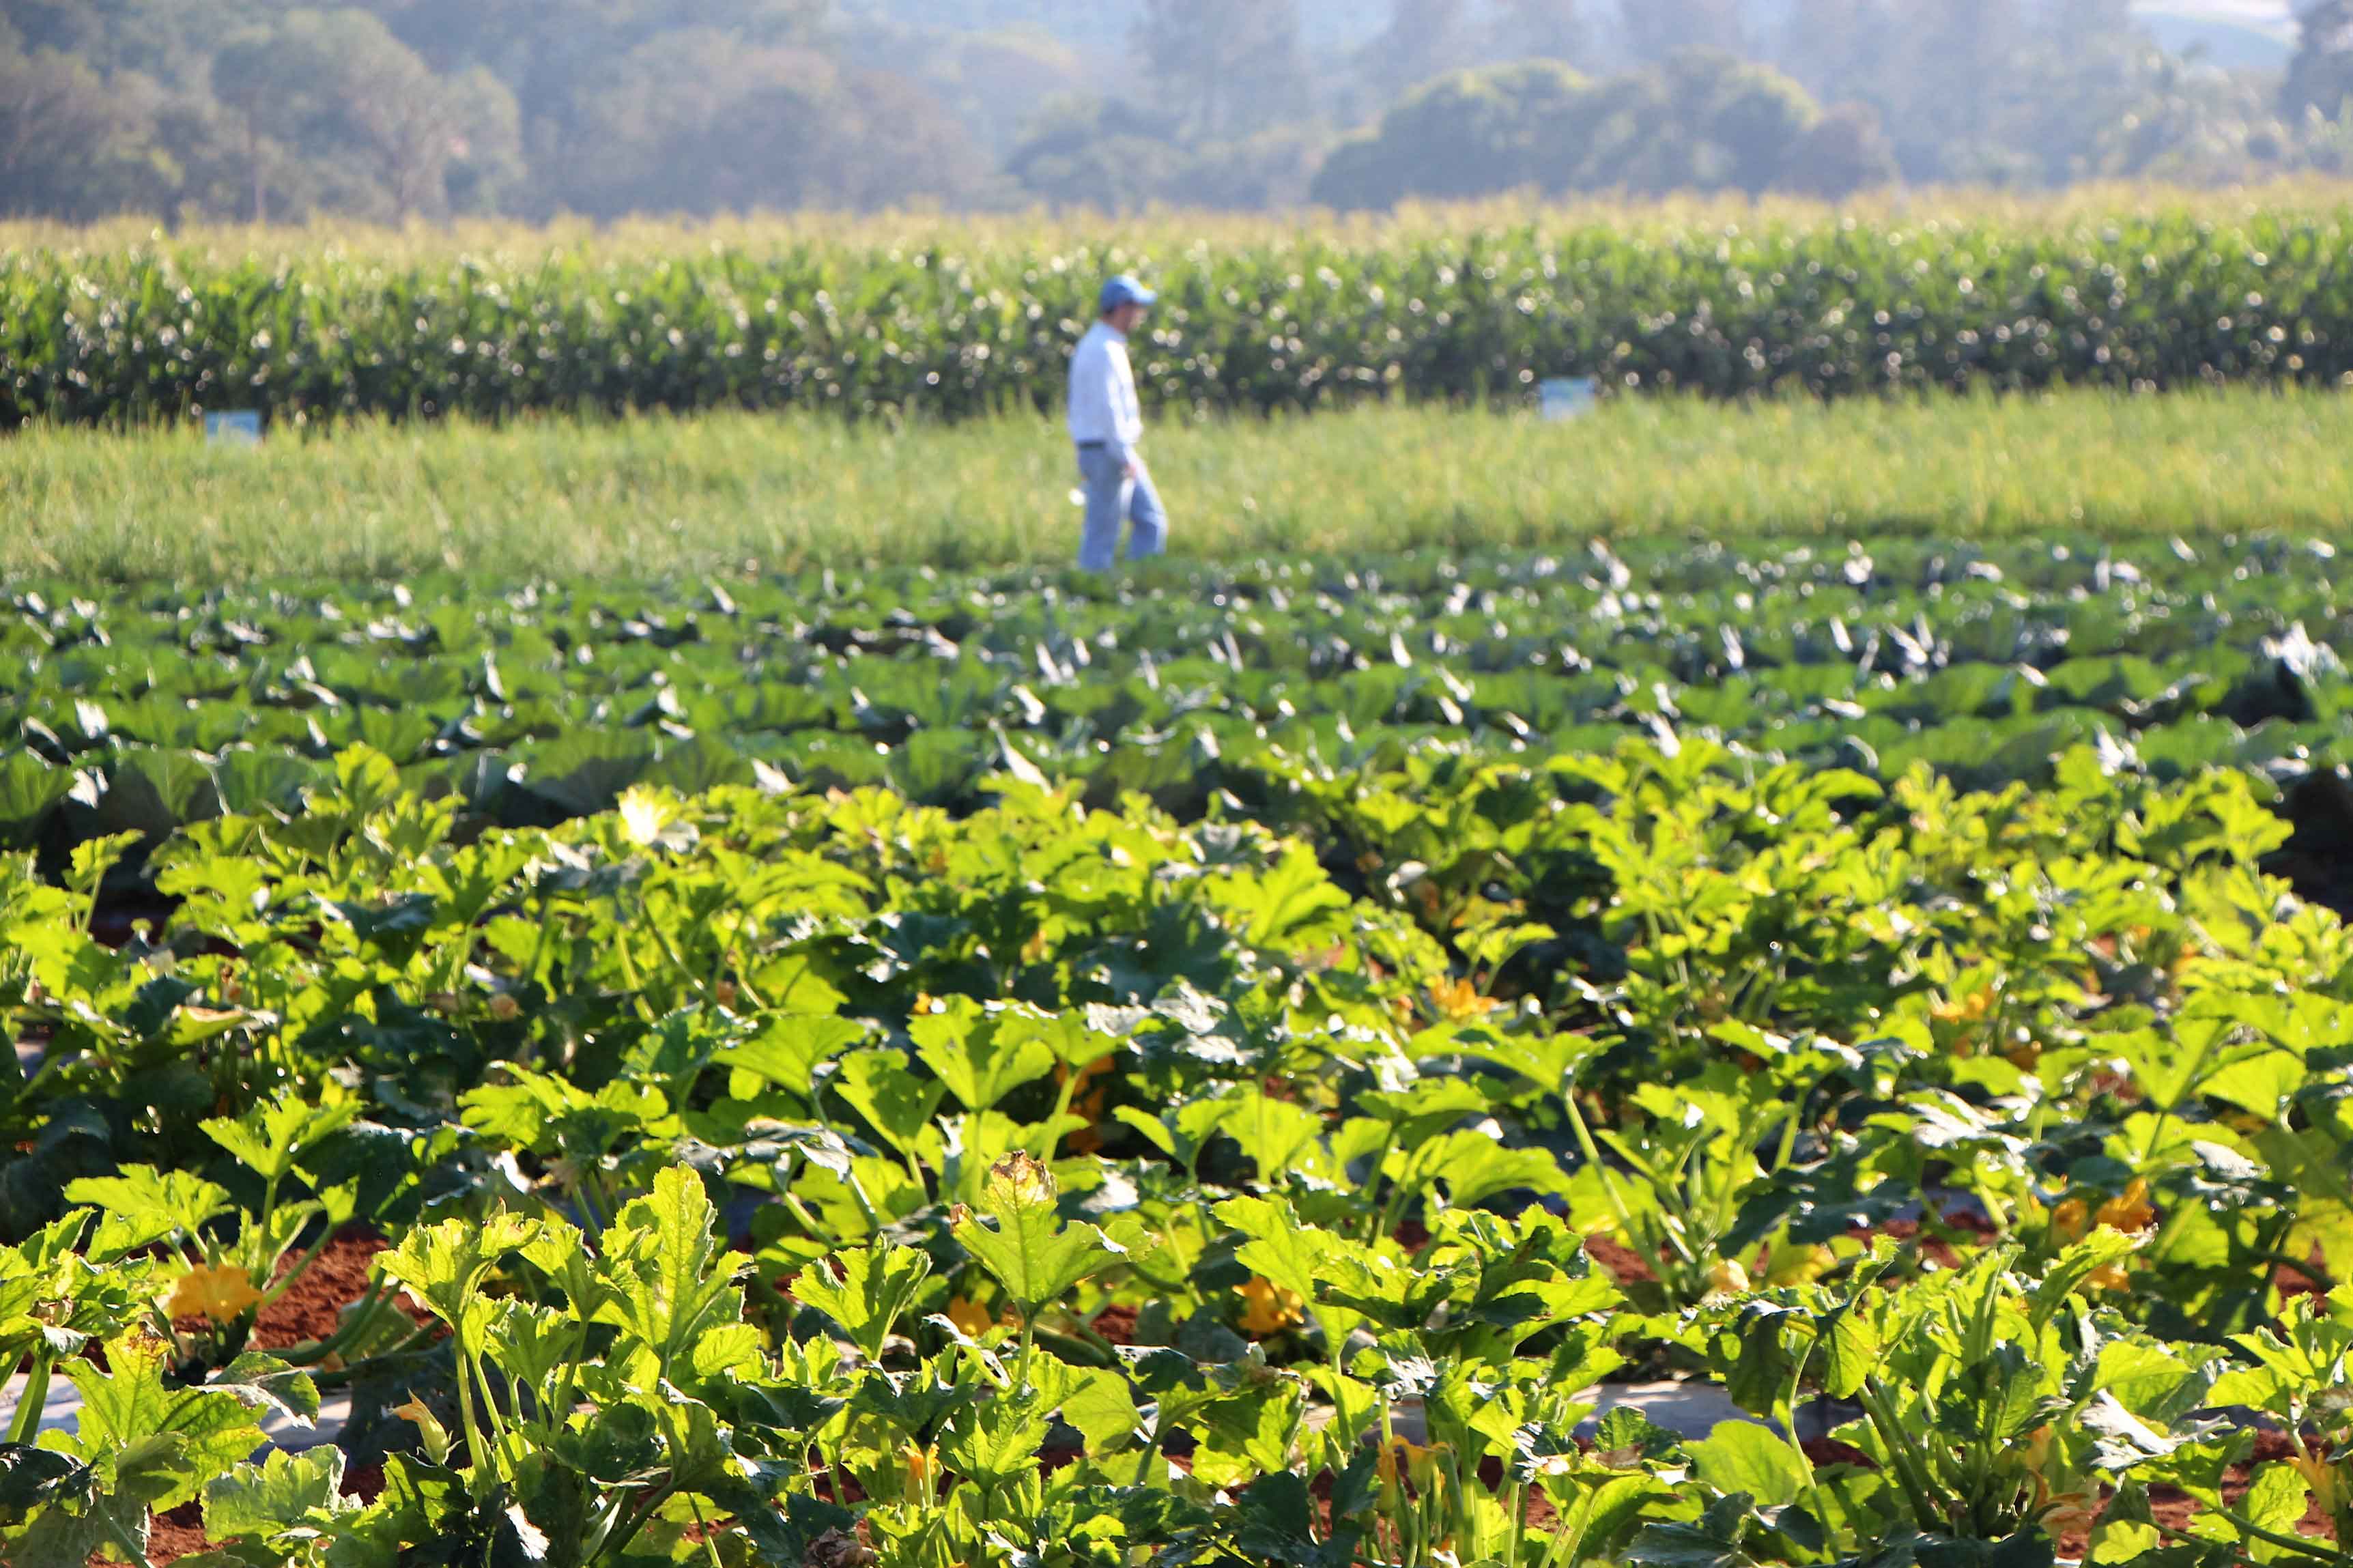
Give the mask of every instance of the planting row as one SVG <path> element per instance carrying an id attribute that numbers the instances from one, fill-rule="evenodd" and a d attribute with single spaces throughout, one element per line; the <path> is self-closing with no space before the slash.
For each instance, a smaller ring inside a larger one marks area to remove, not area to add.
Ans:
<path id="1" fill-rule="evenodd" d="M 672 595 L 544 584 L 500 593 L 452 579 L 377 590 L 80 591 L 20 584 L 1 626 L 0 845 L 40 847 L 53 869 L 76 842 L 130 830 L 155 838 L 222 812 L 290 808 L 353 743 L 388 755 L 418 794 L 458 796 L 470 822 L 539 826 L 607 808 L 637 782 L 685 790 L 788 780 L 816 789 L 884 784 L 919 802 L 968 810 L 998 768 L 1081 784 L 1091 806 L 1138 792 L 1185 821 L 1236 811 L 1303 835 L 1353 890 L 1366 840 L 1315 803 L 1362 778 L 1394 775 L 1419 809 L 1453 797 L 1481 766 L 1606 752 L 1629 735 L 1721 738 L 1761 757 L 1847 767 L 1886 782 L 1924 762 L 1965 787 L 2049 783 L 2057 753 L 2092 744 L 2116 767 L 2170 779 L 2221 764 L 2258 769 L 2299 830 L 2284 868 L 2312 896 L 2353 900 L 2353 798 L 2337 772 L 2353 755 L 2344 653 L 2353 643 L 2342 562 L 2326 542 L 2258 539 L 2128 548 L 1889 542 L 1861 547 L 1629 543 L 1550 558 L 1384 558 L 1351 566 L 1172 564 L 1121 587 L 1034 573 L 730 582 Z"/>
<path id="2" fill-rule="evenodd" d="M 2043 786 L 1967 794 L 1923 765 L 1895 777 L 1757 761 L 1694 736 L 1579 758 L 1493 758 L 1403 780 L 1295 768 L 1283 793 L 1346 832 L 1347 887 L 1298 838 L 1225 812 L 1187 825 L 1135 797 L 1103 812 L 1008 757 L 955 814 L 880 790 L 628 788 L 613 809 L 548 827 L 491 826 L 409 789 L 385 755 L 346 749 L 290 803 L 185 826 L 145 857 L 170 913 L 111 946 L 92 933 L 120 838 L 82 843 L 47 878 L 26 853 L 0 861 L 0 1002 L 28 1069 L 0 1082 L 0 1356 L 25 1373 L 0 1458 L 0 1556 L 49 1565 L 195 1550 L 206 1563 L 1371 1564 L 2155 1563 L 2339 1562 L 2353 1533 L 2353 1293 L 2331 1294 L 2353 1257 L 2353 938 L 2260 868 L 2289 834 L 2243 769 L 2158 783 L 2090 748 L 2061 754 Z M 1690 1437 L 1599 1406 L 1612 1382 L 1711 1378 L 1750 1416 Z M 305 1420 L 339 1386 L 353 1412 L 336 1446 L 263 1456 L 259 1416 Z M 79 1386 L 76 1427 L 31 1441 L 47 1385 Z"/>
<path id="3" fill-rule="evenodd" d="M 869 249 L 849 242 L 724 248 L 683 237 L 669 258 L 532 242 L 520 253 L 403 260 L 332 251 L 237 257 L 164 243 L 99 253 L 28 246 L 0 263 L 0 423 L 166 418 L 201 408 L 261 408 L 278 416 L 755 405 L 960 415 L 1058 401 L 1064 364 L 1103 275 L 1141 269 L 1165 296 L 1137 367 L 1149 396 L 1179 408 L 1271 409 L 1368 397 L 1492 398 L 1525 395 L 1540 376 L 1589 374 L 1614 387 L 1733 395 L 1784 386 L 1830 395 L 1899 389 L 2334 381 L 2353 372 L 2353 276 L 2342 209 L 2285 204 L 2263 210 L 2140 212 L 2058 223 L 2042 218 L 1761 220 L 1754 228 L 1531 225 L 1459 233 L 1394 230 L 1375 237 L 1261 239 L 1160 255 L 979 239 Z"/>

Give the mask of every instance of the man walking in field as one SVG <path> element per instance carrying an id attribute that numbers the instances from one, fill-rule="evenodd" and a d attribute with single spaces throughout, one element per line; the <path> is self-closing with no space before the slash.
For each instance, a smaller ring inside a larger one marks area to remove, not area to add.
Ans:
<path id="1" fill-rule="evenodd" d="M 1070 372 L 1068 420 L 1084 484 L 1085 517 L 1079 560 L 1082 569 L 1102 573 L 1114 565 L 1122 521 L 1129 522 L 1128 561 L 1160 555 L 1166 547 L 1166 516 L 1138 449 L 1145 430 L 1126 343 L 1157 297 L 1134 278 L 1123 275 L 1105 282 L 1099 299 L 1099 319 L 1077 346 Z"/>

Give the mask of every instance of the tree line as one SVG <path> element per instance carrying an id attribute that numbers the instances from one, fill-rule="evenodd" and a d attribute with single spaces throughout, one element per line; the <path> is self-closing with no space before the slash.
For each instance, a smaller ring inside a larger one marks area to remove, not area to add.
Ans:
<path id="1" fill-rule="evenodd" d="M 1373 26 L 1340 27 L 1327 0 L 974 0 L 959 27 L 907 0 L 0 0 L 0 211 L 75 220 L 134 211 L 179 219 L 429 218 L 907 206 L 1384 206 L 1400 200 L 1539 191 L 1791 190 L 1833 196 L 1893 182 L 2050 186 L 2088 178 L 2151 177 L 2207 184 L 2353 163 L 2353 0 L 2310 0 L 2284 70 L 2231 69 L 2163 50 L 2121 0 L 1390 0 Z"/>

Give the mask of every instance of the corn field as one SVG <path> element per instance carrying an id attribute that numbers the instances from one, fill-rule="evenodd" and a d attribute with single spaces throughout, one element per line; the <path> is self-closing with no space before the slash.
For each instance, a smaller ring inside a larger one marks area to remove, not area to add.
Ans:
<path id="1" fill-rule="evenodd" d="M 1269 412 L 1388 397 L 1482 403 L 1515 398 L 1546 375 L 1595 375 L 1612 390 L 1740 396 L 1768 390 L 1836 396 L 1894 391 L 2338 382 L 2353 375 L 2353 205 L 2307 194 L 2166 204 L 2117 194 L 2113 209 L 1963 206 L 1947 215 L 1698 208 L 1664 222 L 1598 209 L 1307 228 L 1225 225 L 1198 238 L 1164 220 L 1120 246 L 1059 226 L 851 226 L 829 237 L 807 224 L 659 233 L 397 237 L 246 236 L 232 241 L 40 231 L 16 236 L 0 268 L 0 422 L 143 423 L 234 406 L 301 421 L 360 415 L 507 416 L 520 412 L 808 408 L 950 418 L 1051 404 L 1101 274 L 1144 271 L 1166 296 L 1137 363 L 1148 395 L 1166 407 Z"/>

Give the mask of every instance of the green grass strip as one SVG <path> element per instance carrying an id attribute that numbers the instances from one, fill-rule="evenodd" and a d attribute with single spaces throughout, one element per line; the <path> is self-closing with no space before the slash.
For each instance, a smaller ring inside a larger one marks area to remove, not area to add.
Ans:
<path id="1" fill-rule="evenodd" d="M 1303 417 L 1214 419 L 1158 429 L 1148 447 L 1183 555 L 1356 555 L 1412 548 L 1556 548 L 1601 535 L 1868 537 L 1899 532 L 1974 538 L 2049 533 L 2203 538 L 2225 532 L 2340 533 L 2353 512 L 2353 399 L 2327 392 L 2232 390 L 2136 396 L 2088 391 L 2020 397 L 1726 405 L 1687 400 L 1618 400 L 1575 424 L 1438 408 L 1375 407 Z M 975 566 L 1064 560 L 1077 543 L 1071 456 L 1053 423 L 1024 416 L 944 426 L 854 426 L 825 416 L 714 414 L 683 419 L 535 420 L 501 426 L 354 423 L 327 435 L 278 437 L 258 451 L 210 447 L 185 429 L 121 433 L 37 428 L 0 444 L 0 574 L 195 582 L 284 575 L 381 578 L 436 570 L 636 578 L 828 565 Z"/>

